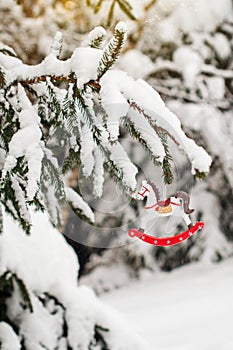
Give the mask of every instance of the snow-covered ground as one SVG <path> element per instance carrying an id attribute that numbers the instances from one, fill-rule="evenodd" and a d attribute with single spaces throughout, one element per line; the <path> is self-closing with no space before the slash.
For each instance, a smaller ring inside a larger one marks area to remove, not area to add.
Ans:
<path id="1" fill-rule="evenodd" d="M 205 266 L 198 264 L 194 264 L 177 269 L 170 273 L 156 273 L 153 278 L 149 277 L 140 282 L 136 282 L 120 290 L 117 290 L 103 296 L 102 298 L 125 315 L 130 324 L 149 342 L 151 350 L 233 350 L 233 333 L 232 329 L 233 321 L 233 260 L 232 258 L 216 265 Z"/>

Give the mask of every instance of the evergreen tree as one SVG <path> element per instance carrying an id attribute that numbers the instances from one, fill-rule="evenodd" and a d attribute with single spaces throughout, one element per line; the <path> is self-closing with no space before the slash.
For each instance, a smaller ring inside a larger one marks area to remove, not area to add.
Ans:
<path id="1" fill-rule="evenodd" d="M 93 193 L 98 197 L 102 195 L 105 171 L 107 171 L 121 187 L 127 196 L 135 198 L 137 184 L 136 177 L 138 169 L 131 161 L 119 137 L 124 129 L 146 150 L 155 166 L 161 167 L 165 183 L 171 183 L 172 175 L 167 138 L 183 150 L 191 164 L 191 172 L 201 179 L 209 170 L 211 160 L 205 150 L 185 135 L 177 118 L 165 105 L 158 93 L 142 80 L 134 80 L 124 72 L 111 69 L 119 56 L 126 39 L 126 25 L 120 21 L 115 28 L 114 35 L 108 43 L 104 44 L 105 30 L 100 26 L 91 32 L 82 47 L 75 49 L 70 58 L 63 60 L 59 59 L 62 47 L 62 35 L 58 32 L 55 37 L 49 53 L 41 63 L 29 66 L 20 59 L 10 47 L 1 44 L 0 51 L 0 112 L 1 120 L 0 139 L 1 211 L 1 228 L 10 223 L 12 219 L 19 223 L 23 231 L 28 234 L 37 226 L 31 208 L 49 213 L 50 220 L 55 227 L 61 225 L 61 208 L 66 201 L 85 221 L 94 222 L 94 214 L 80 194 L 70 187 L 66 180 L 67 173 L 75 167 L 90 179 Z M 52 252 L 46 246 L 46 231 L 41 238 L 33 232 L 29 237 L 18 232 L 15 225 L 8 230 L 7 226 L 0 240 L 0 248 L 5 258 L 1 261 L 1 302 L 2 310 L 0 332 L 2 349 L 7 348 L 9 339 L 2 336 L 4 329 L 17 345 L 16 349 L 24 348 L 31 350 L 33 342 L 38 349 L 70 349 L 79 347 L 81 349 L 119 349 L 119 344 L 114 346 L 108 329 L 114 329 L 114 325 L 109 323 L 106 330 L 106 319 L 101 321 L 100 312 L 101 307 L 90 292 L 84 297 L 86 292 L 81 289 L 76 291 L 74 275 L 77 271 L 77 263 L 62 240 L 54 231 L 50 235 L 56 254 L 62 254 L 66 251 L 67 263 L 64 268 L 55 259 L 50 266 L 48 255 Z M 13 254 L 8 254 L 11 249 L 11 241 L 19 257 L 23 254 L 32 261 L 32 270 L 29 274 Z M 52 328 L 60 326 L 53 338 L 47 338 L 45 329 L 42 323 L 44 318 Z M 27 329 L 31 321 L 35 326 L 41 315 L 41 322 L 38 326 L 40 330 L 36 339 L 34 330 Z M 60 268 L 66 284 L 72 288 L 71 296 L 58 278 Z M 34 279 L 34 274 L 40 276 L 40 263 L 46 278 L 37 283 Z M 127 349 L 143 348 L 132 339 L 128 342 Z M 39 246 L 39 256 L 35 253 Z M 69 267 L 73 272 L 70 278 Z M 86 306 L 90 302 L 93 307 Z"/>

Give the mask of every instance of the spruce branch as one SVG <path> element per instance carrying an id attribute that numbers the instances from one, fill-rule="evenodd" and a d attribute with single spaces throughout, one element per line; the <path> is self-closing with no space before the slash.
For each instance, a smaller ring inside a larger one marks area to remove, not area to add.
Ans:
<path id="1" fill-rule="evenodd" d="M 55 89 L 51 82 L 49 78 L 48 77 L 46 81 L 47 83 L 47 88 L 49 96 L 48 107 L 49 110 L 54 113 L 54 117 L 51 112 L 50 115 L 53 118 L 49 118 L 51 122 L 53 119 L 57 122 L 55 123 L 58 124 L 61 114 L 61 110 L 62 110 L 60 103 L 57 98 L 55 91 Z"/>
<path id="2" fill-rule="evenodd" d="M 94 117 L 90 111 L 88 106 L 85 101 L 85 92 L 78 89 L 77 86 L 74 86 L 74 95 L 76 98 L 76 102 L 82 115 L 90 130 L 92 131 L 93 137 L 97 144 L 99 144 L 101 133 L 100 129 L 97 127 L 95 122 Z"/>
<path id="3" fill-rule="evenodd" d="M 60 207 L 65 204 L 65 196 L 64 183 L 61 177 L 56 160 L 52 155 L 51 151 L 47 150 L 43 159 L 42 163 L 41 186 L 41 190 L 46 208 L 50 216 L 50 220 L 52 224 L 56 227 L 61 226 Z"/>
<path id="4" fill-rule="evenodd" d="M 107 26 L 109 27 L 111 25 L 114 13 L 115 3 L 116 5 L 116 0 L 113 0 L 111 5 L 109 11 L 107 19 Z"/>
<path id="5" fill-rule="evenodd" d="M 21 298 L 23 302 L 23 307 L 27 309 L 32 313 L 33 312 L 33 308 L 30 296 L 25 284 L 24 283 L 22 279 L 18 277 L 18 275 L 9 270 L 5 271 L 0 277 L 0 301 L 1 311 L 0 316 L 1 314 L 0 320 L 4 321 L 7 317 L 6 313 L 3 311 L 6 311 L 6 299 L 7 299 L 12 296 L 14 289 L 15 289 L 14 282 L 17 284 L 20 294 Z"/>
<path id="6" fill-rule="evenodd" d="M 57 199 L 59 203 L 63 204 L 65 197 L 64 184 L 60 173 L 58 168 L 55 164 L 55 162 L 51 159 L 51 155 L 48 157 L 45 152 L 45 154 L 42 163 L 42 176 L 41 178 L 42 182 L 47 182 L 54 188 L 54 192 Z"/>
<path id="7" fill-rule="evenodd" d="M 127 15 L 129 19 L 134 20 L 138 19 L 134 16 L 134 15 L 132 11 L 133 9 L 129 2 L 125 0 L 117 0 L 117 2 L 122 11 Z"/>
<path id="8" fill-rule="evenodd" d="M 156 120 L 152 119 L 150 115 L 149 115 L 134 101 L 128 101 L 129 105 L 136 110 L 146 118 L 151 126 L 154 127 L 157 133 L 160 131 L 161 131 L 165 134 L 178 146 L 179 146 L 179 142 L 177 141 L 173 135 L 172 135 L 165 129 L 156 125 Z"/>
<path id="9" fill-rule="evenodd" d="M 110 350 L 110 349 L 104 337 L 104 332 L 109 332 L 109 329 L 98 325 L 95 325 L 94 335 L 95 341 L 95 343 L 90 345 L 88 350 L 93 350 L 97 347 L 101 347 L 102 350 Z"/>
<path id="10" fill-rule="evenodd" d="M 144 10 L 147 11 L 148 11 L 156 4 L 157 0 L 150 0 L 150 2 L 144 6 Z"/>
<path id="11" fill-rule="evenodd" d="M 4 54 L 5 55 L 17 58 L 17 55 L 13 49 L 9 47 L 5 47 L 5 45 L 2 49 L 0 46 L 0 53 Z"/>
<path id="12" fill-rule="evenodd" d="M 134 102 L 129 102 L 130 106 L 136 110 L 146 118 L 149 123 L 154 129 L 159 137 L 162 143 L 165 152 L 165 156 L 163 160 L 162 167 L 163 171 L 164 181 L 167 184 L 171 184 L 173 180 L 173 176 L 171 168 L 170 162 L 172 158 L 170 154 L 168 145 L 167 140 L 167 136 L 168 136 L 177 144 L 175 145 L 179 145 L 179 144 L 176 140 L 168 131 L 163 128 L 156 125 L 156 121 L 151 118 L 143 109 Z"/>
<path id="13" fill-rule="evenodd" d="M 6 302 L 8 298 L 10 298 L 12 294 L 13 288 L 12 275 L 11 271 L 5 271 L 0 277 L 0 322 L 6 320 L 8 316 L 7 313 L 8 310 Z"/>
<path id="14" fill-rule="evenodd" d="M 92 48 L 101 49 L 105 40 L 106 36 L 106 32 L 103 27 L 96 27 L 93 31 L 92 30 L 88 36 L 87 43 L 88 46 Z"/>
<path id="15" fill-rule="evenodd" d="M 103 55 L 99 63 L 98 70 L 97 68 L 98 79 L 100 79 L 113 65 L 119 57 L 120 55 L 121 50 L 126 39 L 126 27 L 120 22 L 115 28 L 114 34 L 112 39 L 110 41 L 106 46 L 104 50 Z"/>
<path id="16" fill-rule="evenodd" d="M 151 151 L 146 142 L 143 138 L 140 133 L 135 127 L 135 126 L 132 121 L 130 121 L 127 117 L 123 117 L 125 118 L 122 118 L 122 126 L 126 129 L 127 129 L 131 137 L 138 141 L 142 146 L 149 154 L 150 158 L 155 166 L 160 166 L 162 165 L 160 161 L 158 161 L 158 156 L 155 156 Z"/>
<path id="17" fill-rule="evenodd" d="M 0 68 L 0 88 L 1 90 L 4 86 L 6 82 L 5 79 L 5 74 L 1 67 Z"/>
<path id="18" fill-rule="evenodd" d="M 208 173 L 202 172 L 201 172 L 197 169 L 195 169 L 195 178 L 199 179 L 200 180 L 204 180 L 206 178 L 207 174 Z"/>
<path id="19" fill-rule="evenodd" d="M 23 229 L 27 233 L 25 234 L 30 234 L 31 224 L 29 220 L 30 219 L 26 199 L 26 188 L 24 182 L 19 180 L 19 176 L 12 174 L 7 173 L 4 179 L 0 182 L 1 202 L 3 203 L 6 210 L 13 218 L 14 220 L 18 221 Z"/>
<path id="20" fill-rule="evenodd" d="M 76 92 L 76 88 L 74 85 L 70 85 L 68 89 L 67 93 L 63 101 L 63 106 L 62 111 L 63 119 L 65 120 L 68 131 L 71 135 L 75 136 L 76 140 L 80 140 L 81 127 L 80 120 L 80 112 L 77 99 Z"/>
<path id="21" fill-rule="evenodd" d="M 110 5 L 109 10 L 107 16 L 107 20 L 106 25 L 109 27 L 111 24 L 114 16 L 114 12 L 115 6 L 117 3 L 118 5 L 121 10 L 128 18 L 132 20 L 134 20 L 138 19 L 134 16 L 133 12 L 133 8 L 128 0 L 110 0 L 112 1 L 106 0 L 99 0 L 94 4 L 90 1 L 92 0 L 86 0 L 86 3 L 88 7 L 92 7 L 94 12 L 94 14 L 98 14 L 99 12 L 102 8 L 104 3 L 110 2 Z"/>
<path id="22" fill-rule="evenodd" d="M 42 123 L 45 123 L 46 122 L 48 117 L 47 113 L 48 111 L 46 107 L 46 100 L 44 96 L 40 96 L 38 100 L 37 112 L 39 117 L 40 117 Z"/>
<path id="23" fill-rule="evenodd" d="M 70 148 L 67 156 L 63 162 L 62 169 L 62 173 L 64 174 L 68 172 L 68 171 L 80 166 L 80 151 L 75 151 L 74 149 Z"/>
<path id="24" fill-rule="evenodd" d="M 50 50 L 50 54 L 54 55 L 56 58 L 60 58 L 59 57 L 61 53 L 62 45 L 63 38 L 62 40 L 62 34 L 61 32 L 57 32 L 55 36 L 52 44 Z"/>
<path id="25" fill-rule="evenodd" d="M 24 303 L 24 308 L 29 309 L 29 310 L 32 314 L 33 310 L 33 308 L 30 296 L 25 284 L 24 283 L 22 279 L 17 276 L 17 274 L 13 273 L 12 276 L 13 280 L 14 279 L 18 286 L 21 296 L 22 299 Z"/>
<path id="26" fill-rule="evenodd" d="M 171 184 L 173 180 L 173 174 L 171 168 L 170 161 L 172 161 L 172 157 L 169 151 L 169 149 L 167 141 L 167 135 L 163 130 L 159 129 L 157 131 L 158 136 L 159 136 L 164 148 L 165 152 L 165 158 L 164 156 L 162 167 L 163 171 L 164 183 L 167 184 Z"/>
<path id="27" fill-rule="evenodd" d="M 100 10 L 103 3 L 103 0 L 99 0 L 94 8 L 94 13 L 97 14 Z"/>

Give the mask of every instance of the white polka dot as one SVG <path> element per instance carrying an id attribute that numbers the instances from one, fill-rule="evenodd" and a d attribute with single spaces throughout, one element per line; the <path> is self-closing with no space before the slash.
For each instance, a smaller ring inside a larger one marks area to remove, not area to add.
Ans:
<path id="1" fill-rule="evenodd" d="M 157 244 L 157 240 L 156 241 L 155 239 L 154 244 Z"/>
<path id="2" fill-rule="evenodd" d="M 167 240 L 167 244 L 170 244 L 170 240 Z"/>
<path id="3" fill-rule="evenodd" d="M 179 240 L 182 241 L 183 239 L 184 238 L 180 237 Z"/>
<path id="4" fill-rule="evenodd" d="M 145 238 L 145 236 L 142 236 L 143 241 Z"/>

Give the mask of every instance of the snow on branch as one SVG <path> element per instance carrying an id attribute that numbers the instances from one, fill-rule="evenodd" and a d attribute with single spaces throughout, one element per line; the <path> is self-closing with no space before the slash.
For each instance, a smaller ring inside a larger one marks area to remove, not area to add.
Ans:
<path id="1" fill-rule="evenodd" d="M 83 213 L 81 214 L 87 217 L 91 222 L 93 222 L 95 221 L 93 212 L 86 202 L 84 201 L 80 195 L 71 188 L 70 187 L 66 187 L 65 190 L 67 200 L 71 205 L 74 209 L 80 210 Z"/>
<path id="2" fill-rule="evenodd" d="M 125 23 L 121 22 L 116 26 L 113 38 L 100 50 L 105 34 L 103 27 L 98 27 L 92 31 L 87 40 L 89 47 L 76 48 L 70 58 L 66 60 L 59 59 L 62 37 L 61 33 L 57 33 L 52 44 L 50 52 L 40 64 L 32 66 L 26 65 L 18 58 L 0 51 L 0 111 L 2 122 L 0 133 L 1 146 L 3 158 L 2 184 L 2 193 L 10 192 L 10 198 L 7 193 L 2 200 L 5 206 L 14 218 L 21 218 L 21 224 L 28 229 L 30 225 L 30 217 L 27 204 L 32 203 L 39 209 L 47 208 L 54 226 L 61 224 L 59 209 L 66 198 L 73 208 L 89 221 L 94 221 L 94 216 L 90 208 L 76 192 L 70 189 L 65 190 L 63 174 L 73 169 L 82 170 L 84 175 L 92 183 L 94 195 L 99 196 L 103 193 L 104 177 L 104 169 L 107 169 L 116 182 L 120 183 L 127 194 L 133 195 L 136 189 L 138 170 L 130 158 L 120 139 L 122 127 L 148 152 L 154 165 L 161 167 L 167 184 L 172 182 L 171 158 L 167 141 L 168 136 L 185 152 L 191 163 L 193 174 L 203 174 L 209 171 L 211 160 L 207 153 L 186 136 L 177 117 L 168 109 L 158 93 L 143 80 L 135 80 L 122 71 L 111 69 L 119 56 L 127 35 Z"/>
<path id="3" fill-rule="evenodd" d="M 135 101 L 147 115 L 149 115 L 153 124 L 166 130 L 179 145 L 180 148 L 184 150 L 192 165 L 192 173 L 195 174 L 199 172 L 202 173 L 208 173 L 211 162 L 211 158 L 203 148 L 198 146 L 194 141 L 187 137 L 181 127 L 181 123 L 174 113 L 169 110 L 157 92 L 144 81 L 140 79 L 135 81 L 124 72 L 110 71 L 105 74 L 105 76 L 101 79 L 101 83 L 104 87 L 101 91 L 105 102 L 107 99 L 106 94 L 112 95 L 112 90 L 116 88 L 116 92 L 121 93 L 129 101 Z M 158 155 L 162 160 L 165 154 L 162 145 L 157 143 L 154 148 Z M 143 126 L 147 135 L 146 139 L 149 143 L 149 139 L 148 135 L 154 135 L 148 129 L 148 124 L 144 121 Z M 139 125 L 140 120 L 136 120 L 136 124 Z M 157 138 L 153 137 L 153 142 L 155 142 Z"/>

